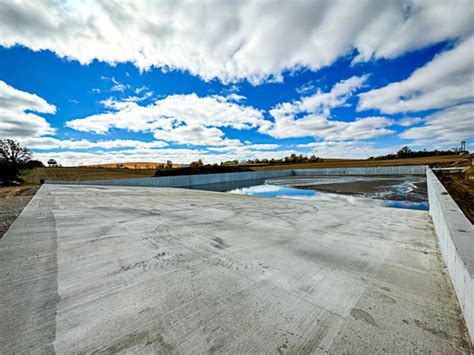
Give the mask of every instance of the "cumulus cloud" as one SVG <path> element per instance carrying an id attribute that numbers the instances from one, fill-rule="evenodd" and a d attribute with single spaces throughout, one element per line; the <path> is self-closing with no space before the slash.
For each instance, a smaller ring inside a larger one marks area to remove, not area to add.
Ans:
<path id="1" fill-rule="evenodd" d="M 419 117 L 403 117 L 405 118 L 399 119 L 396 123 L 397 125 L 405 127 L 409 127 L 414 125 L 423 121 L 423 119 Z"/>
<path id="2" fill-rule="evenodd" d="M 372 142 L 354 140 L 352 141 L 328 141 L 307 143 L 298 145 L 299 148 L 304 148 L 309 149 L 309 153 L 320 157 L 333 158 L 340 158 L 342 157 L 354 159 L 364 159 L 371 156 L 375 156 L 384 155 L 398 151 L 399 147 L 397 146 L 387 146 L 382 148 L 378 147 Z"/>
<path id="3" fill-rule="evenodd" d="M 206 163 L 217 163 L 234 159 L 243 160 L 258 158 L 281 158 L 288 155 L 300 152 L 293 150 L 270 151 L 262 150 L 249 150 L 217 152 L 204 149 L 174 149 L 170 148 L 156 149 L 141 149 L 136 149 L 112 151 L 108 150 L 91 152 L 85 151 L 38 152 L 34 152 L 34 158 L 45 162 L 49 159 L 54 158 L 62 165 L 84 165 L 99 164 L 117 162 L 131 162 L 135 161 L 148 162 L 164 162 L 168 160 L 181 163 L 189 163 L 201 159 Z"/>
<path id="4" fill-rule="evenodd" d="M 353 94 L 358 89 L 362 86 L 367 77 L 354 77 L 338 82 L 329 92 L 323 92 L 319 90 L 314 94 L 293 102 L 279 104 L 269 112 L 274 117 L 274 123 L 270 126 L 264 126 L 260 128 L 260 131 L 276 138 L 294 138 L 311 136 L 322 139 L 329 140 L 340 140 L 363 139 L 373 138 L 393 133 L 394 131 L 385 128 L 393 124 L 392 120 L 384 117 L 372 117 L 358 118 L 351 122 L 332 120 L 330 118 L 331 109 L 345 105 L 347 101 Z"/>
<path id="5" fill-rule="evenodd" d="M 356 62 L 376 58 L 393 58 L 405 52 L 443 41 L 466 38 L 472 31 L 474 12 L 471 0 L 441 1 L 393 1 L 363 0 L 349 3 L 345 0 L 325 1 L 221 1 L 217 0 L 199 1 L 143 1 L 123 0 L 119 3 L 107 1 L 23 1 L 5 1 L 0 8 L 0 45 L 9 46 L 19 44 L 35 50 L 49 49 L 62 57 L 88 64 L 95 59 L 112 63 L 131 62 L 141 69 L 147 69 L 153 66 L 168 69 L 186 70 L 207 80 L 218 78 L 225 82 L 247 79 L 256 84 L 264 80 L 280 80 L 283 71 L 304 67 L 314 70 L 330 65 L 339 57 L 357 51 Z"/>
<path id="6" fill-rule="evenodd" d="M 375 109 L 391 114 L 402 112 L 413 112 L 431 109 L 437 109 L 474 100 L 474 35 L 451 50 L 441 53 L 426 65 L 416 70 L 408 79 L 390 84 L 384 87 L 360 94 L 360 99 L 358 110 Z"/>
<path id="7" fill-rule="evenodd" d="M 256 154 L 269 151 L 273 151 L 281 146 L 277 144 L 249 144 L 247 145 L 238 145 L 218 147 L 208 147 L 207 150 L 215 152 L 225 152 L 237 154 L 241 155 L 244 154 Z"/>
<path id="8" fill-rule="evenodd" d="M 446 146 L 457 145 L 460 141 L 474 138 L 474 103 L 471 103 L 448 108 L 437 112 L 425 118 L 423 126 L 410 128 L 401 133 L 399 137 L 414 140 L 414 144 L 432 146 L 435 144 Z"/>
<path id="9" fill-rule="evenodd" d="M 0 138 L 39 136 L 52 133 L 55 131 L 46 120 L 46 119 L 32 112 L 43 113 L 55 113 L 56 109 L 54 105 L 49 104 L 46 100 L 34 94 L 19 90 L 0 80 Z"/>
<path id="10" fill-rule="evenodd" d="M 168 160 L 185 163 L 194 161 L 203 158 L 207 152 L 195 149 L 131 149 L 133 150 L 113 151 L 96 151 L 92 152 L 84 151 L 71 151 L 49 152 L 34 152 L 34 158 L 46 162 L 52 157 L 64 166 L 101 164 L 119 162 L 131 162 L 135 161 L 146 162 L 165 162 Z"/>
<path id="11" fill-rule="evenodd" d="M 240 105 L 223 96 L 214 96 L 200 97 L 195 94 L 187 95 L 172 95 L 145 106 L 129 100 L 117 101 L 113 99 L 105 100 L 104 105 L 111 111 L 65 122 L 67 126 L 76 130 L 104 134 L 111 128 L 117 128 L 137 132 L 150 132 L 158 139 L 182 144 L 216 146 L 221 145 L 238 145 L 241 141 L 226 139 L 223 132 L 219 127 L 229 127 L 240 130 L 261 127 L 270 124 L 264 118 L 262 112 L 252 107 Z"/>
<path id="12" fill-rule="evenodd" d="M 80 149 L 103 148 L 103 149 L 130 148 L 140 149 L 147 148 L 149 149 L 154 148 L 160 148 L 168 146 L 167 142 L 157 141 L 148 142 L 136 140 L 124 140 L 120 139 L 110 140 L 101 140 L 94 142 L 85 139 L 77 140 L 63 140 L 51 137 L 32 137 L 30 138 L 22 138 L 21 143 L 32 149 L 42 150 L 59 149 Z"/>

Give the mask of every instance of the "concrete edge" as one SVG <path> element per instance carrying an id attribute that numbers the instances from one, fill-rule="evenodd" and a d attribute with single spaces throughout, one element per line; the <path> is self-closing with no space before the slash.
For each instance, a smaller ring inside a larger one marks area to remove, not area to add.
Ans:
<path id="1" fill-rule="evenodd" d="M 467 327 L 472 341 L 474 342 L 474 227 L 460 209 L 433 172 L 428 168 L 426 172 L 427 177 L 428 195 L 430 211 L 441 251 L 462 310 Z"/>
<path id="2" fill-rule="evenodd" d="M 246 172 L 230 173 L 197 175 L 162 177 L 139 178 L 106 180 L 82 181 L 66 181 L 48 180 L 44 183 L 51 184 L 59 184 L 96 185 L 127 186 L 158 187 L 184 187 L 195 186 L 226 182 L 265 179 L 277 177 L 298 176 L 325 175 L 424 175 L 426 170 L 426 166 L 420 165 L 414 166 L 400 166 L 349 168 L 330 168 L 308 169 L 297 169 L 277 170 Z"/>

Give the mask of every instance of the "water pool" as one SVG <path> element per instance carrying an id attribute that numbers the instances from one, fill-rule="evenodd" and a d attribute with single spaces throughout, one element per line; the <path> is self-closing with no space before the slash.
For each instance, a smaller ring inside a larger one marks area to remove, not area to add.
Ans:
<path id="1" fill-rule="evenodd" d="M 357 204 L 419 210 L 428 210 L 426 187 L 426 180 L 424 176 L 405 176 L 299 176 L 280 178 L 226 182 L 224 183 L 194 186 L 194 189 L 225 192 L 244 195 L 299 199 L 319 201 L 337 201 L 357 205 Z"/>

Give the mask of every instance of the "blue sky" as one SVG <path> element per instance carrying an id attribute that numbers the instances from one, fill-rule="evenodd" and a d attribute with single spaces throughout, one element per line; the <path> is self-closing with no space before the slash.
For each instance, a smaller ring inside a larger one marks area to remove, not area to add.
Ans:
<path id="1" fill-rule="evenodd" d="M 38 159 L 56 158 L 63 166 L 126 161 L 172 161 L 185 163 L 201 158 L 207 163 L 232 159 L 279 158 L 293 153 L 329 157 L 361 158 L 394 152 L 404 145 L 417 149 L 445 149 L 459 146 L 460 140 L 466 140 L 471 151 L 474 140 L 474 54 L 473 5 L 468 1 L 454 1 L 447 10 L 443 2 L 362 2 L 356 7 L 347 2 L 268 2 L 266 6 L 258 2 L 185 2 L 178 6 L 171 2 L 113 3 L 80 1 L 68 3 L 19 2 L 0 7 L 0 137 L 17 139 L 31 148 Z"/>

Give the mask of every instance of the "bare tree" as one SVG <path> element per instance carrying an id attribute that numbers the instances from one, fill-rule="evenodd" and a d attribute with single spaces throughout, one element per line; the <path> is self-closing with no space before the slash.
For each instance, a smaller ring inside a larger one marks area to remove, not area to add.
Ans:
<path id="1" fill-rule="evenodd" d="M 25 163 L 31 160 L 32 152 L 27 148 L 23 146 L 18 142 L 14 140 L 10 139 L 4 139 L 0 141 L 0 159 L 6 163 L 14 164 Z"/>

